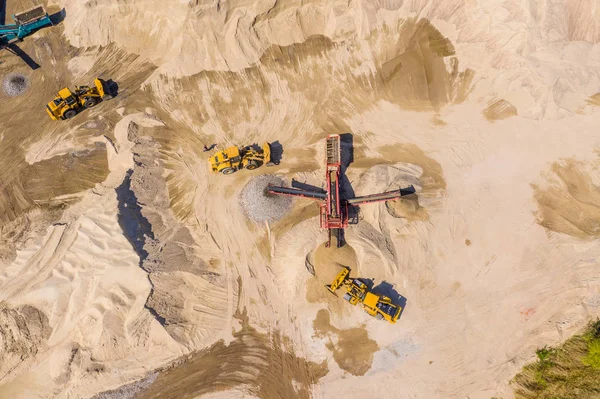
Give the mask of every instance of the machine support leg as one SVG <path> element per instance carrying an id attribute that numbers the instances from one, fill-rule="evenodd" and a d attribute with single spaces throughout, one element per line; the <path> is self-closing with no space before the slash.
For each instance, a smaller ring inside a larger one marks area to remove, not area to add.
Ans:
<path id="1" fill-rule="evenodd" d="M 328 240 L 325 245 L 325 247 L 329 248 L 331 244 L 332 230 L 333 229 L 328 229 Z"/>
<path id="2" fill-rule="evenodd" d="M 344 244 L 344 230 L 340 228 L 341 229 L 336 229 L 337 231 L 337 247 L 339 248 L 343 246 Z"/>

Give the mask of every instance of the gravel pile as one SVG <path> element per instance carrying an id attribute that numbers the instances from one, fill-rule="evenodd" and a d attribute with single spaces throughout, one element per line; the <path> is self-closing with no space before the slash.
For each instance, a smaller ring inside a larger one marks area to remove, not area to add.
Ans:
<path id="1" fill-rule="evenodd" d="M 10 74 L 4 79 L 2 87 L 5 93 L 10 96 L 17 96 L 22 94 L 28 89 L 29 85 L 29 81 L 25 76 L 18 74 Z"/>
<path id="2" fill-rule="evenodd" d="M 270 184 L 280 186 L 287 186 L 284 180 L 274 175 L 260 175 L 249 181 L 240 194 L 240 201 L 242 209 L 248 218 L 256 222 L 261 223 L 267 221 L 271 222 L 279 220 L 289 212 L 292 204 L 292 198 L 287 196 L 267 194 L 266 188 Z"/>
<path id="3" fill-rule="evenodd" d="M 131 399 L 135 398 L 137 394 L 143 391 L 151 385 L 157 379 L 158 373 L 154 372 L 143 379 L 120 387 L 116 389 L 108 391 L 102 392 L 94 396 L 92 399 Z"/>

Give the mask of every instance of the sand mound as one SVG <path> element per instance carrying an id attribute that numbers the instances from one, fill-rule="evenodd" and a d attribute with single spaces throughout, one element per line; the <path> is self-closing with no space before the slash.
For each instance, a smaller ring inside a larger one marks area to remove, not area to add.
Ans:
<path id="1" fill-rule="evenodd" d="M 242 208 L 247 217 L 253 221 L 261 223 L 267 221 L 272 222 L 280 219 L 289 212 L 292 204 L 292 198 L 284 196 L 271 195 L 266 192 L 266 188 L 270 184 L 281 186 L 286 185 L 284 180 L 274 175 L 262 175 L 256 177 L 249 181 L 242 191 L 240 200 Z"/>
<path id="2" fill-rule="evenodd" d="M 261 398 L 289 398 L 308 399 L 312 397 L 310 393 L 311 386 L 328 373 L 327 362 L 317 363 L 296 355 L 293 349 L 279 333 L 263 334 L 244 324 L 239 331 L 233 333 L 233 339 L 228 345 L 221 340 L 202 351 L 175 361 L 170 368 L 159 374 L 154 383 L 137 394 L 136 398 L 158 398 L 169 399 L 192 398 L 204 398 L 217 390 L 228 390 L 239 387 L 245 392 Z M 114 399 L 125 397 L 112 395 L 106 398 Z M 228 397 L 243 398 L 237 395 Z M 248 317 L 244 313 L 241 317 Z"/>
<path id="3" fill-rule="evenodd" d="M 36 308 L 31 306 L 22 306 L 15 308 L 6 308 L 0 309 L 0 379 L 4 378 L 7 374 L 31 357 L 35 356 L 39 349 L 45 342 L 51 332 L 47 317 L 40 311 Z"/>
<path id="4" fill-rule="evenodd" d="M 0 304 L 0 329 L 10 326 L 0 338 L 0 398 L 88 397 L 99 391 L 136 380 L 180 356 L 200 349 L 197 359 L 176 373 L 161 373 L 145 397 L 193 397 L 233 385 L 262 398 L 310 396 L 313 369 L 271 338 L 277 338 L 309 359 L 327 360 L 333 370 L 313 390 L 320 397 L 388 397 L 393 390 L 417 397 L 512 397 L 500 390 L 537 348 L 563 338 L 584 318 L 598 316 L 600 246 L 594 241 L 600 234 L 597 170 L 565 167 L 546 183 L 544 171 L 560 159 L 596 160 L 599 26 L 591 1 L 540 1 L 394 0 L 344 1 L 204 0 L 90 1 L 62 0 L 47 7 L 67 9 L 68 17 L 22 42 L 23 50 L 41 64 L 34 75 L 18 56 L 2 57 L 3 78 L 18 72 L 30 80 L 24 95 L 10 97 L 0 109 L 0 247 L 9 247 L 0 266 L 0 301 L 36 306 L 52 323 L 52 338 L 36 346 L 29 315 L 15 305 L 4 320 Z M 382 203 L 362 206 L 360 223 L 345 232 L 353 248 L 317 247 L 326 234 L 318 228 L 318 208 L 313 201 L 265 196 L 257 176 L 243 199 L 237 195 L 247 182 L 264 171 L 217 180 L 210 178 L 202 145 L 277 142 L 286 150 L 283 164 L 275 169 L 281 178 L 322 185 L 326 134 L 351 132 L 353 161 L 347 171 L 348 185 L 360 196 L 414 184 L 419 202 L 388 203 L 395 220 Z M 326 290 L 343 265 L 352 268 L 351 276 L 371 278 L 387 293 L 398 286 L 408 304 L 399 324 L 379 323 Z M 53 123 L 41 109 L 63 84 L 90 83 L 94 76 L 106 76 L 119 84 L 119 96 L 67 123 Z M 153 234 L 140 245 L 140 231 L 119 226 L 119 207 L 131 206 L 131 213 L 145 217 Z M 261 221 L 282 216 L 272 202 L 295 205 L 271 230 L 249 222 L 238 208 L 242 199 Z M 114 193 L 129 169 L 133 169 L 129 191 Z M 27 352 L 2 352 L 6 336 Z M 325 307 L 320 325 L 310 328 L 316 309 Z M 25 112 L 35 91 L 38 112 Z M 62 213 L 55 218 L 32 213 L 50 210 Z M 415 211 L 429 221 L 407 222 Z M 236 309 L 248 311 L 243 322 L 234 317 Z M 146 25 L 128 23 L 134 18 L 154 21 Z M 585 243 L 555 231 L 591 239 Z M 535 224 L 536 205 L 540 223 L 551 232 Z M 314 279 L 302 264 L 316 270 Z M 407 341 L 422 349 L 405 349 Z"/>
<path id="5" fill-rule="evenodd" d="M 418 200 L 417 195 L 411 195 L 409 197 L 391 201 L 386 201 L 386 208 L 389 214 L 394 217 L 398 218 L 402 218 L 411 219 L 415 217 L 419 211 L 420 207 Z"/>
<path id="6" fill-rule="evenodd" d="M 344 265 L 350 268 L 352 277 L 359 277 L 358 263 L 356 254 L 354 250 L 350 245 L 346 244 L 342 248 L 337 248 L 335 238 L 332 238 L 331 247 L 326 247 L 324 242 L 314 251 L 314 265 L 315 277 L 324 284 L 331 284 Z"/>
<path id="7" fill-rule="evenodd" d="M 538 210 L 536 214 L 538 223 L 550 230 L 566 234 L 583 239 L 593 239 L 600 236 L 600 191 L 591 176 L 589 171 L 593 172 L 593 166 L 573 158 L 556 162 L 551 167 L 551 171 L 542 174 L 547 181 L 546 185 L 532 184 L 534 196 L 538 206 Z"/>
<path id="8" fill-rule="evenodd" d="M 17 96 L 22 94 L 28 89 L 29 85 L 29 81 L 24 75 L 18 74 L 11 74 L 6 77 L 3 82 L 3 90 L 7 95 L 12 96 Z"/>

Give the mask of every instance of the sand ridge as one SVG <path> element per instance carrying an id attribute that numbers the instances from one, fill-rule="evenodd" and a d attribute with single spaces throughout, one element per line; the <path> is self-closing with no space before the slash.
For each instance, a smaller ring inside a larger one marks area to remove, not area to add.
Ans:
<path id="1" fill-rule="evenodd" d="M 596 213 L 598 125 L 598 20 L 588 1 L 523 3 L 511 0 L 475 4 L 466 0 L 390 1 L 147 1 L 143 3 L 59 0 L 67 18 L 18 44 L 42 66 L 34 71 L 11 53 L 0 53 L 2 74 L 21 73 L 31 84 L 20 96 L 0 95 L 0 302 L 11 331 L 0 329 L 0 339 L 17 343 L 1 347 L 0 357 L 18 365 L 0 381 L 0 397 L 89 397 L 137 381 L 141 398 L 169 394 L 214 397 L 388 397 L 391 391 L 409 397 L 511 397 L 508 381 L 537 348 L 566 338 L 588 319 L 600 315 Z M 363 195 L 412 183 L 417 194 L 398 202 L 361 206 L 358 223 L 346 230 L 347 247 L 339 252 L 321 249 L 327 234 L 318 228 L 318 207 L 308 200 L 294 199 L 289 213 L 276 222 L 256 223 L 248 220 L 239 204 L 240 191 L 251 180 L 266 173 L 322 188 L 324 175 L 324 138 L 331 133 L 352 133 L 353 162 L 346 169 L 347 189 Z M 397 325 L 382 324 L 327 292 L 323 286 L 339 269 L 337 263 L 349 263 L 357 274 L 408 300 Z M 246 145 L 278 140 L 284 151 L 281 165 L 225 176 L 210 174 L 202 145 Z M 68 121 L 51 122 L 42 109 L 59 87 L 87 84 L 98 75 L 119 83 L 119 95 Z M 24 0 L 8 3 L 7 15 L 29 6 Z M 353 360 L 352 338 L 365 344 Z M 274 375 L 265 364 L 275 364 L 289 379 Z M 25 349 L 23 363 L 12 347 Z M 131 24 L 140 19 L 153 24 Z"/>

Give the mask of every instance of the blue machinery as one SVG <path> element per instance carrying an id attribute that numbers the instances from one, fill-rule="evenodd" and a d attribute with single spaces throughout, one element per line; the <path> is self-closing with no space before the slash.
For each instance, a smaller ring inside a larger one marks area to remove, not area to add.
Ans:
<path id="1" fill-rule="evenodd" d="M 10 44 L 25 37 L 30 35 L 40 28 L 47 26 L 52 25 L 52 21 L 45 10 L 41 5 L 12 16 L 16 24 L 4 25 L 0 25 L 0 47 Z"/>

